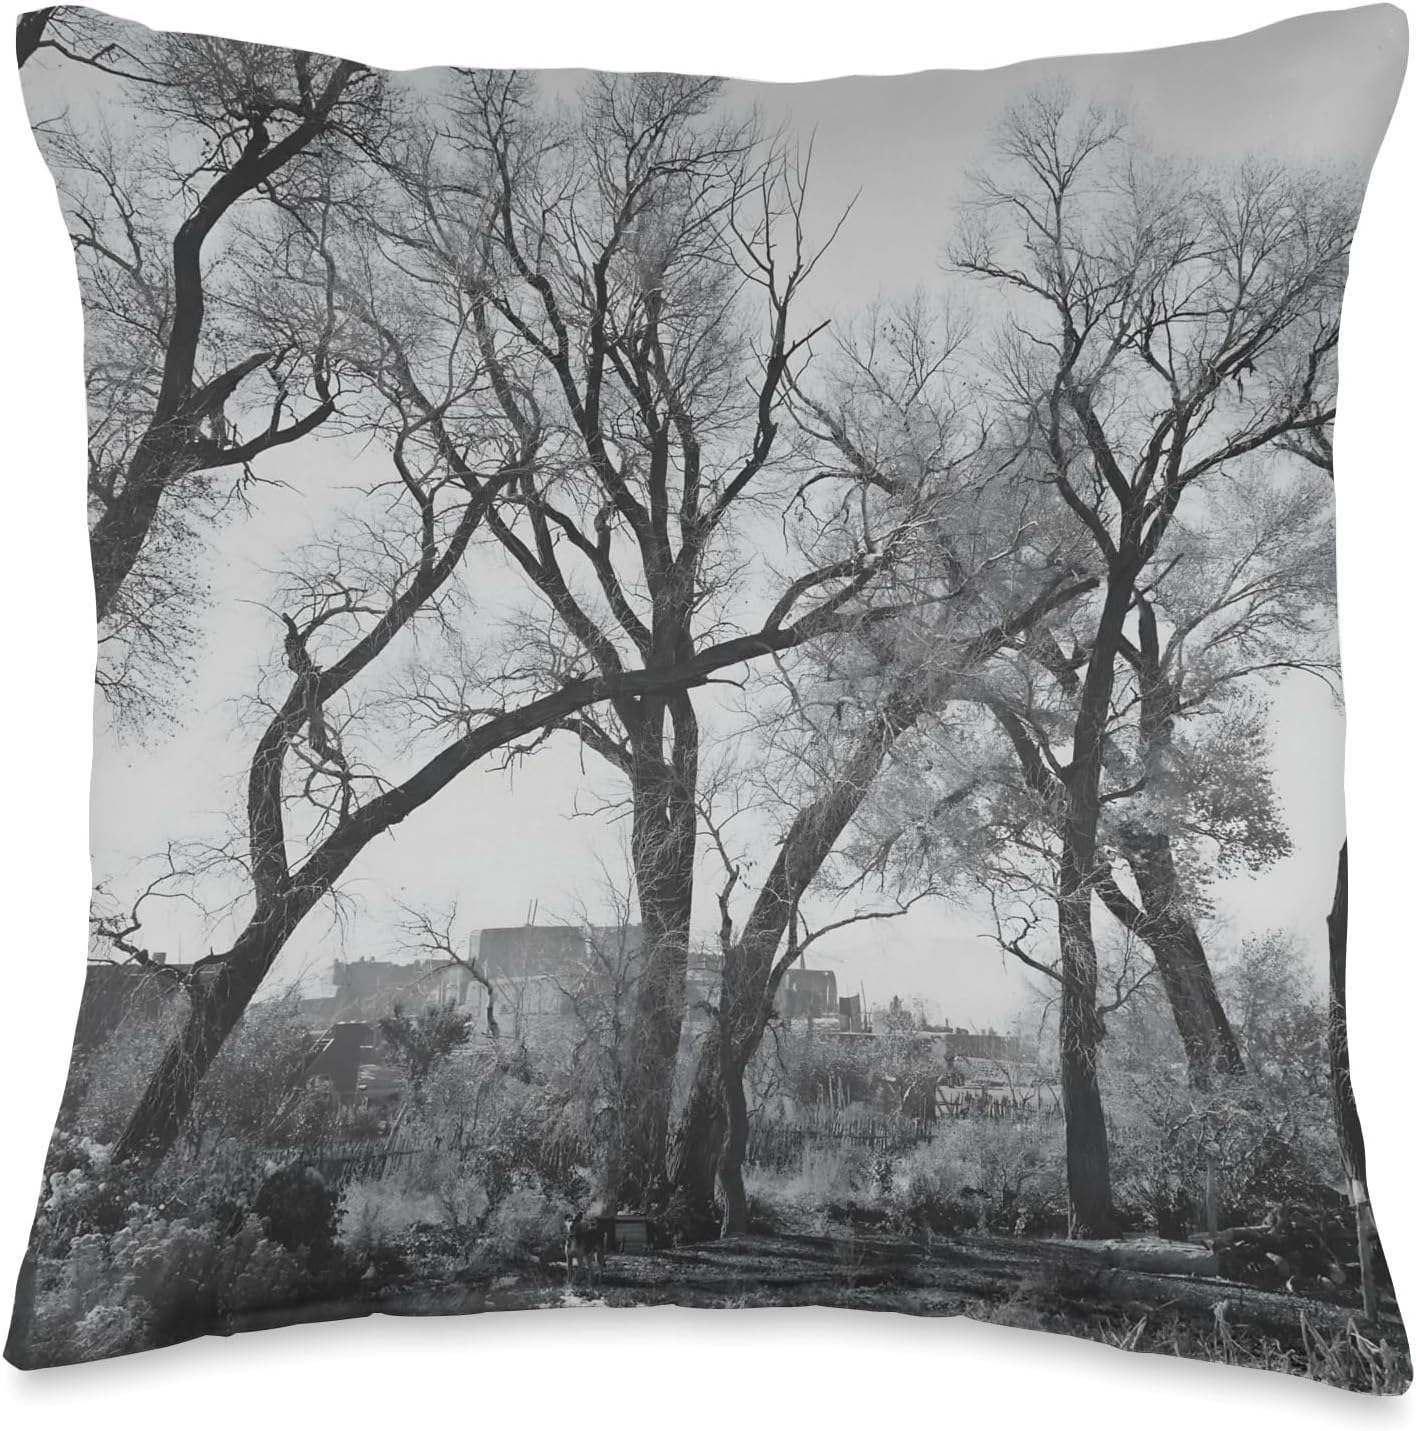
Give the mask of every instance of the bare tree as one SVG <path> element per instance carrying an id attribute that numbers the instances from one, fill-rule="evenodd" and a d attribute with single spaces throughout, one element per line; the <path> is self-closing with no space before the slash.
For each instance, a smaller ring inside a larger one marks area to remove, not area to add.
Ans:
<path id="1" fill-rule="evenodd" d="M 886 609 L 903 606 L 909 615 L 851 630 L 804 653 L 794 674 L 778 667 L 785 705 L 776 711 L 759 699 L 754 715 L 785 774 L 764 790 L 764 805 L 793 812 L 781 834 L 778 851 L 741 924 L 735 926 L 726 901 L 739 886 L 739 862 L 727 858 L 721 838 L 714 839 L 729 871 L 729 889 L 721 895 L 724 977 L 717 1022 L 699 1050 L 695 1077 L 674 1145 L 673 1181 L 690 1217 L 703 1220 L 718 1176 L 730 1226 L 741 1231 L 742 1075 L 762 1039 L 779 983 L 803 945 L 794 935 L 804 897 L 817 886 L 839 843 L 921 723 L 976 690 L 993 660 L 1094 587 L 1097 579 L 1077 569 L 1034 515 L 1030 490 L 999 480 L 994 453 L 957 399 L 949 367 L 958 342 L 921 303 L 877 310 L 857 333 L 843 337 L 834 374 L 815 396 L 798 386 L 793 400 L 819 459 L 805 486 L 848 472 L 858 484 L 848 508 L 863 530 L 887 526 L 893 513 L 908 512 L 913 540 L 873 593 Z M 889 907 L 903 909 L 933 886 L 919 886 Z M 967 783 L 945 799 L 962 801 Z"/>
<path id="2" fill-rule="evenodd" d="M 40 8 L 20 14 L 16 24 L 16 56 L 21 70 L 34 55 L 46 50 L 120 78 L 141 80 L 148 83 L 162 83 L 160 73 L 150 68 L 148 57 L 131 33 L 136 29 L 101 13 L 76 7 L 58 6 Z"/>
<path id="3" fill-rule="evenodd" d="M 96 115 L 81 104 L 57 121 L 40 117 L 36 132 L 58 181 L 78 260 L 88 331 L 90 541 L 101 642 L 100 686 L 121 711 L 152 714 L 154 676 L 179 671 L 187 658 L 190 600 L 198 590 L 190 550 L 193 534 L 223 511 L 234 493 L 209 474 L 232 469 L 247 476 L 259 455 L 309 435 L 334 413 L 338 394 L 329 318 L 292 337 L 243 321 L 234 302 L 242 281 L 241 228 L 318 147 L 323 163 L 373 142 L 383 125 L 383 77 L 354 63 L 298 52 L 185 35 L 153 35 L 139 27 L 61 9 L 23 17 L 20 43 L 34 53 L 56 53 L 67 68 L 52 85 L 27 66 L 24 87 L 33 112 L 54 92 L 67 100 L 77 75 L 95 76 Z"/>
<path id="4" fill-rule="evenodd" d="M 816 328 L 796 328 L 798 297 L 822 252 L 805 246 L 803 210 L 809 160 L 764 143 L 753 125 L 720 115 L 718 82 L 662 76 L 596 77 L 583 94 L 573 129 L 545 120 L 520 76 L 469 74 L 446 102 L 448 117 L 397 169 L 410 199 L 396 242 L 422 282 L 444 284 L 443 311 L 461 314 L 476 340 L 508 423 L 540 422 L 547 435 L 541 458 L 488 517 L 488 526 L 551 615 L 551 632 L 539 635 L 549 675 L 589 667 L 612 679 L 636 665 L 650 673 L 673 666 L 724 629 L 773 631 L 804 600 L 831 614 L 859 610 L 869 587 L 896 562 L 916 514 L 898 509 L 863 538 L 827 522 L 789 573 L 763 572 L 733 540 L 764 525 L 793 501 L 792 448 L 779 429 L 794 367 L 805 363 Z M 638 1202 L 663 1184 L 672 1074 L 681 1036 L 697 848 L 699 718 L 687 691 L 667 689 L 561 723 L 626 781 L 632 870 L 646 942 L 606 1178 L 608 1200 Z M 766 586 L 766 618 L 747 600 Z"/>
<path id="5" fill-rule="evenodd" d="M 995 364 L 1000 399 L 1012 409 L 1035 479 L 1048 483 L 1092 545 L 1106 576 L 1084 650 L 1070 744 L 1055 771 L 1062 788 L 1056 906 L 1061 955 L 1060 1035 L 1073 1230 L 1089 1236 L 1111 1228 L 1109 1157 L 1096 1070 L 1101 1037 L 1092 908 L 1098 877 L 1107 734 L 1120 664 L 1146 572 L 1160 561 L 1183 496 L 1201 484 L 1253 478 L 1256 456 L 1332 423 L 1337 311 L 1354 217 L 1352 197 L 1342 186 L 1254 162 L 1229 173 L 1196 176 L 1151 160 L 1126 138 L 1121 120 L 1054 91 L 1034 95 L 1004 116 L 996 145 L 1006 169 L 980 180 L 974 220 L 952 253 L 959 270 L 998 286 L 1016 307 Z"/>
<path id="6" fill-rule="evenodd" d="M 762 629 L 687 652 L 672 666 L 608 675 L 567 672 L 548 690 L 541 670 L 534 673 L 533 694 L 516 696 L 515 672 L 480 680 L 470 671 L 468 704 L 429 723 L 436 744 L 402 780 L 381 775 L 370 741 L 379 734 L 380 703 L 369 699 L 368 673 L 401 636 L 405 650 L 415 626 L 435 630 L 450 623 L 460 565 L 494 505 L 512 493 L 541 452 L 542 429 L 507 423 L 494 396 L 480 431 L 468 423 L 454 442 L 445 414 L 467 401 L 486 369 L 474 352 L 470 369 L 443 348 L 444 386 L 431 391 L 415 378 L 410 358 L 421 317 L 404 314 L 407 333 L 370 316 L 382 355 L 368 369 L 388 398 L 373 421 L 388 450 L 395 481 L 370 493 L 383 512 L 308 548 L 279 596 L 282 664 L 260 688 L 254 705 L 263 713 L 246 779 L 245 852 L 229 861 L 240 875 L 243 927 L 228 949 L 197 962 L 187 975 L 191 1014 L 162 1059 L 118 1144 L 115 1157 L 158 1156 L 171 1144 L 207 1069 L 295 929 L 320 902 L 335 893 L 346 869 L 369 843 L 413 813 L 478 760 L 559 727 L 597 703 L 698 686 L 718 672 L 843 628 L 842 603 L 825 600 L 791 621 L 791 604 L 780 603 Z M 121 953 L 139 949 L 140 916 L 112 927 L 122 938 Z"/>

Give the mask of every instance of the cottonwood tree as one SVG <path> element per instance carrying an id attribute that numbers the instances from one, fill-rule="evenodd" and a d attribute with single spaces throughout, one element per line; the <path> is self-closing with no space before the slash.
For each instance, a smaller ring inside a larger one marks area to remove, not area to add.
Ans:
<path id="1" fill-rule="evenodd" d="M 149 69 L 149 57 L 133 34 L 137 29 L 111 17 L 77 7 L 59 6 L 38 8 L 21 14 L 16 21 L 16 59 L 21 70 L 38 52 L 51 51 L 65 58 L 120 77 L 159 83 L 160 73 Z"/>
<path id="2" fill-rule="evenodd" d="M 723 985 L 715 1024 L 699 1049 L 694 1079 L 675 1142 L 672 1172 L 675 1191 L 690 1219 L 703 1221 L 717 1177 L 723 1193 L 725 1227 L 740 1232 L 745 1214 L 740 1176 L 746 1137 L 742 1077 L 764 1034 L 780 982 L 806 941 L 826 931 L 796 935 L 803 899 L 821 879 L 839 843 L 919 724 L 983 680 L 990 662 L 1040 621 L 1069 607 L 1096 579 L 1076 568 L 1034 515 L 1031 491 L 996 480 L 992 450 L 957 399 L 951 366 L 958 344 L 922 304 L 875 311 L 861 330 L 843 340 L 833 378 L 814 396 L 800 389 L 793 400 L 822 460 L 807 485 L 848 471 L 859 487 L 848 507 L 863 530 L 887 526 L 898 503 L 909 513 L 912 543 L 873 592 L 886 608 L 904 607 L 908 615 L 845 632 L 812 648 L 791 673 L 780 667 L 781 707 L 762 702 L 755 714 L 764 747 L 753 759 L 774 777 L 763 792 L 765 808 L 792 812 L 780 830 L 778 850 L 739 923 L 728 905 L 734 891 L 749 892 L 742 865 L 714 838 L 730 875 L 720 896 Z M 844 917 L 879 917 L 879 910 Z"/>
<path id="3" fill-rule="evenodd" d="M 1112 717 L 1104 735 L 1106 775 L 1096 890 L 1104 906 L 1151 948 L 1195 1087 L 1204 1088 L 1214 1073 L 1243 1073 L 1243 1053 L 1219 997 L 1198 925 L 1213 912 L 1208 892 L 1216 877 L 1264 868 L 1290 849 L 1272 784 L 1265 682 L 1300 670 L 1330 680 L 1336 664 L 1331 635 L 1332 549 L 1329 484 L 1289 474 L 1265 490 L 1213 495 L 1198 518 L 1173 527 L 1165 562 L 1137 591 L 1135 640 L 1124 636 Z M 1053 878 L 1062 790 L 1055 748 L 1074 723 L 1081 659 L 1065 653 L 1085 651 L 1087 610 L 1079 608 L 1076 622 L 1053 621 L 1033 632 L 983 698 L 978 746 L 964 753 L 988 801 L 970 813 L 976 828 L 949 832 L 920 817 L 941 785 L 963 776 L 957 757 L 911 796 L 904 791 L 895 804 L 900 823 L 887 831 L 898 866 L 921 860 L 920 840 L 933 841 L 935 861 L 976 864 L 984 888 L 1036 888 Z M 989 841 L 968 849 L 976 829 L 993 829 L 1002 851 Z"/>
<path id="4" fill-rule="evenodd" d="M 1052 91 L 1033 95 L 1005 115 L 997 134 L 998 166 L 980 180 L 973 216 L 951 253 L 958 269 L 999 289 L 1010 307 L 994 365 L 996 398 L 1014 417 L 1032 479 L 1049 485 L 1091 545 L 1104 576 L 1079 662 L 1075 713 L 1056 760 L 1061 816 L 1055 900 L 1061 975 L 1059 1023 L 1072 1228 L 1080 1236 L 1112 1228 L 1108 1146 L 1096 1071 L 1100 1045 L 1093 904 L 1099 878 L 1106 747 L 1119 667 L 1136 620 L 1147 574 L 1165 561 L 1172 526 L 1188 492 L 1263 481 L 1263 456 L 1332 423 L 1339 301 L 1356 207 L 1348 186 L 1268 162 L 1201 174 L 1152 159 L 1128 138 L 1121 119 Z"/>
<path id="5" fill-rule="evenodd" d="M 848 572 L 816 596 L 815 583 L 781 598 L 756 630 L 681 650 L 671 663 L 605 673 L 523 666 L 517 658 L 450 668 L 447 689 L 459 692 L 457 705 L 427 697 L 428 720 L 409 724 L 407 692 L 395 699 L 399 659 L 421 642 L 458 653 L 461 569 L 501 503 L 517 503 L 523 483 L 532 482 L 554 433 L 549 421 L 512 419 L 498 390 L 499 348 L 483 341 L 474 324 L 433 324 L 405 287 L 380 282 L 366 244 L 345 246 L 322 225 L 330 210 L 319 187 L 284 206 L 317 260 L 303 286 L 338 298 L 365 338 L 346 343 L 346 360 L 366 384 L 357 414 L 387 455 L 389 480 L 375 484 L 355 511 L 297 552 L 271 604 L 280 655 L 249 697 L 254 743 L 247 774 L 242 852 L 227 862 L 237 872 L 239 932 L 227 948 L 196 963 L 185 975 L 191 1012 L 166 1052 L 114 1151 L 119 1158 L 160 1156 L 174 1139 L 203 1076 L 294 931 L 317 905 L 336 896 L 345 870 L 371 842 L 413 813 L 479 760 L 539 739 L 599 703 L 694 688 L 732 666 L 801 645 L 862 618 L 849 607 L 856 589 Z M 121 937 L 126 957 L 145 959 L 141 916 L 99 931 Z M 298 273 L 279 274 L 298 300 Z"/>
<path id="6" fill-rule="evenodd" d="M 1128 771 L 1140 790 L 1112 803 L 1105 822 L 1137 895 L 1133 901 L 1107 872 L 1097 882 L 1102 904 L 1153 949 L 1187 1056 L 1192 1084 L 1205 1087 L 1212 1072 L 1243 1073 L 1243 1054 L 1219 998 L 1198 925 L 1212 911 L 1206 889 L 1214 875 L 1262 868 L 1290 850 L 1271 783 L 1265 682 L 1300 671 L 1330 682 L 1337 671 L 1332 629 L 1333 566 L 1330 485 L 1301 475 L 1282 477 L 1267 490 L 1215 494 L 1202 522 L 1174 529 L 1164 571 L 1136 594 L 1136 639 L 1124 638 L 1121 649 L 1132 708 L 1128 745 L 1113 778 L 1124 787 Z"/>
<path id="7" fill-rule="evenodd" d="M 801 292 L 820 255 L 803 237 L 808 160 L 764 140 L 754 125 L 722 114 L 719 82 L 667 76 L 597 77 L 589 82 L 568 125 L 544 116 L 527 81 L 517 75 L 467 74 L 432 117 L 426 139 L 393 166 L 406 201 L 385 239 L 423 292 L 443 286 L 441 310 L 473 333 L 506 422 L 545 433 L 538 461 L 488 516 L 487 526 L 540 602 L 524 626 L 523 649 L 540 649 L 551 681 L 567 670 L 595 670 L 610 681 L 635 667 L 649 674 L 673 668 L 725 629 L 772 634 L 805 602 L 832 619 L 861 611 L 867 590 L 895 563 L 919 513 L 899 509 L 864 536 L 823 519 L 779 573 L 747 554 L 751 537 L 768 531 L 794 497 L 792 432 L 782 433 L 786 394 L 816 329 L 797 321 Z M 698 840 L 699 716 L 686 689 L 664 685 L 559 723 L 625 780 L 631 865 L 645 941 L 605 1177 L 607 1201 L 639 1202 L 663 1184 L 673 1072 L 681 1036 Z"/>
<path id="8" fill-rule="evenodd" d="M 115 20 L 93 31 L 93 17 L 63 8 L 50 13 L 30 53 L 55 53 L 68 72 L 41 76 L 37 60 L 23 70 L 39 141 L 55 173 L 78 264 L 86 323 L 86 373 L 90 419 L 88 484 L 91 552 L 101 649 L 99 685 L 121 713 L 142 719 L 160 711 L 160 694 L 189 659 L 191 599 L 202 591 L 192 554 L 193 537 L 238 498 L 260 454 L 306 437 L 335 413 L 340 379 L 328 320 L 295 335 L 248 322 L 240 304 L 250 275 L 240 262 L 244 229 L 258 226 L 265 203 L 318 150 L 324 164 L 378 142 L 386 121 L 382 76 L 357 64 L 307 53 L 179 34 L 160 35 Z M 67 100 L 72 76 L 83 73 L 94 99 L 78 96 L 58 120 L 44 114 L 51 95 Z"/>

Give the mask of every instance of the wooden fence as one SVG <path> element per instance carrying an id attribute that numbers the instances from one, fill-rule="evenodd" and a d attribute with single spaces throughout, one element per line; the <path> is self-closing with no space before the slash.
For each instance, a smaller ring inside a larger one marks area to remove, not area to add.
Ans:
<path id="1" fill-rule="evenodd" d="M 1048 1085 L 1021 1087 L 968 1086 L 940 1087 L 933 1109 L 924 1117 L 862 1111 L 859 1104 L 840 1108 L 825 1104 L 802 1108 L 788 1119 L 754 1118 L 749 1133 L 747 1161 L 754 1165 L 778 1171 L 798 1166 L 807 1147 L 828 1144 L 864 1148 L 884 1154 L 897 1154 L 934 1139 L 943 1120 L 976 1119 L 1020 1124 L 1061 1118 L 1060 1096 Z"/>
<path id="2" fill-rule="evenodd" d="M 436 1150 L 380 1135 L 372 1138 L 351 1138 L 327 1139 L 295 1145 L 270 1146 L 262 1150 L 264 1157 L 282 1163 L 295 1163 L 314 1168 L 330 1182 L 342 1183 L 357 1177 L 379 1178 L 407 1161 Z"/>
<path id="3" fill-rule="evenodd" d="M 803 1154 L 809 1146 L 830 1144 L 862 1148 L 877 1152 L 893 1154 L 905 1151 L 932 1136 L 932 1126 L 925 1120 L 899 1118 L 884 1114 L 849 1117 L 828 1108 L 804 1111 L 792 1122 L 773 1120 L 754 1120 L 749 1133 L 747 1161 L 756 1166 L 781 1170 L 799 1165 Z"/>
<path id="4" fill-rule="evenodd" d="M 486 1149 L 470 1131 L 460 1137 L 434 1138 L 430 1141 L 426 1128 L 405 1132 L 396 1128 L 392 1132 L 363 1137 L 333 1137 L 288 1145 L 268 1145 L 260 1150 L 260 1157 L 283 1164 L 297 1163 L 314 1168 L 332 1183 L 343 1183 L 355 1178 L 379 1179 L 420 1157 L 444 1157 L 456 1162 Z M 586 1158 L 585 1150 L 565 1142 L 540 1146 L 528 1161 L 542 1177 L 565 1178 Z"/>

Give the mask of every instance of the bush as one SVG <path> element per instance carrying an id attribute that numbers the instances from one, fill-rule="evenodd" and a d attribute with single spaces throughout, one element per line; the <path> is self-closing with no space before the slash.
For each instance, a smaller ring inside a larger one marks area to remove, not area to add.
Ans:
<path id="1" fill-rule="evenodd" d="M 414 1017 L 408 1016 L 396 1006 L 392 1015 L 379 1021 L 379 1034 L 395 1065 L 404 1071 L 413 1089 L 420 1092 L 431 1074 L 449 1059 L 454 1050 L 467 1044 L 471 1037 L 471 1016 L 451 1006 L 439 1006 Z"/>
<path id="2" fill-rule="evenodd" d="M 90 1232 L 73 1237 L 63 1258 L 38 1258 L 34 1315 L 26 1338 L 30 1364 L 49 1365 L 80 1361 L 166 1344 L 213 1329 L 232 1314 L 289 1303 L 307 1287 L 307 1277 L 291 1254 L 268 1238 L 259 1220 L 249 1216 L 232 1236 L 216 1225 L 187 1218 L 165 1219 L 144 1208 L 113 1234 Z"/>
<path id="3" fill-rule="evenodd" d="M 297 1081 L 310 1049 L 311 1037 L 293 1000 L 280 998 L 251 1006 L 225 1044 L 201 1084 L 186 1133 L 186 1151 L 196 1157 L 223 1141 L 277 1140 L 295 1145 L 318 1138 L 335 1120 L 336 1104 L 328 1087 L 319 1083 L 300 1088 Z M 188 1009 L 185 998 L 170 1001 L 158 1015 L 126 1021 L 102 1046 L 74 1064 L 61 1111 L 62 1125 L 74 1136 L 110 1145 L 118 1138 Z"/>
<path id="4" fill-rule="evenodd" d="M 823 1222 L 823 1209 L 848 1207 L 869 1190 L 873 1173 L 871 1151 L 862 1145 L 821 1140 L 805 1143 L 796 1170 L 786 1171 L 750 1166 L 743 1171 L 748 1198 L 776 1220 L 801 1229 L 819 1229 Z"/>
<path id="5" fill-rule="evenodd" d="M 273 1240 L 292 1253 L 301 1254 L 312 1270 L 320 1270 L 329 1263 L 334 1246 L 339 1198 L 315 1169 L 299 1165 L 275 1170 L 263 1182 L 254 1200 L 254 1211 Z"/>
<path id="6" fill-rule="evenodd" d="M 413 1253 L 425 1272 L 442 1261 L 464 1259 L 472 1241 L 471 1227 L 479 1223 L 487 1209 L 479 1188 L 464 1187 L 455 1202 L 448 1194 L 421 1191 L 403 1176 L 353 1181 L 345 1187 L 340 1205 L 338 1238 L 340 1249 L 365 1275 L 385 1281 L 406 1275 Z"/>
<path id="7" fill-rule="evenodd" d="M 1012 1234 L 1062 1232 L 1066 1227 L 1066 1194 L 1061 1172 L 1061 1132 L 1058 1124 L 1016 1124 L 986 1120 L 961 1119 L 944 1125 L 932 1140 L 904 1155 L 895 1169 L 889 1204 L 893 1218 L 912 1233 L 924 1230 L 945 1235 L 970 1228 Z"/>
<path id="8" fill-rule="evenodd" d="M 157 1067 L 166 1048 L 188 1014 L 186 996 L 169 1001 L 159 1012 L 145 1017 L 128 1019 L 102 1044 L 87 1055 L 75 1056 L 61 1108 L 60 1120 L 75 1133 L 109 1146 L 116 1141 Z"/>
<path id="9" fill-rule="evenodd" d="M 1181 1071 L 1158 1073 L 1113 1097 L 1113 1182 L 1119 1208 L 1162 1236 L 1182 1238 L 1204 1224 L 1206 1165 L 1213 1165 L 1221 1226 L 1259 1223 L 1274 1206 L 1293 1203 L 1319 1207 L 1330 1201 L 1341 1164 L 1325 1100 L 1295 1099 L 1292 1089 L 1274 1089 L 1259 1073 L 1231 1079 L 1204 1093 L 1188 1088 Z"/>
<path id="10" fill-rule="evenodd" d="M 559 1239 L 564 1206 L 553 1201 L 538 1187 L 525 1186 L 513 1190 L 495 1205 L 487 1220 L 479 1257 L 501 1265 L 536 1257 Z"/>
<path id="11" fill-rule="evenodd" d="M 106 1147 L 63 1135 L 52 1145 L 47 1183 L 30 1240 L 33 1289 L 17 1302 L 17 1356 L 34 1365 L 64 1364 L 169 1343 L 219 1328 L 233 1315 L 345 1288 L 346 1270 L 334 1254 L 334 1195 L 309 1168 L 270 1171 L 229 1151 L 195 1165 L 171 1161 L 153 1175 L 109 1166 Z"/>

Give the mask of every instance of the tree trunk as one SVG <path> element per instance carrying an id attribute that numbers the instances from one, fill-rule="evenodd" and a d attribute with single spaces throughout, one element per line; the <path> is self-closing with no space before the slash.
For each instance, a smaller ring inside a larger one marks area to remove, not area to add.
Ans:
<path id="1" fill-rule="evenodd" d="M 1092 896 L 1097 877 L 1097 848 L 1104 749 L 1117 654 L 1134 587 L 1134 575 L 1124 566 L 1115 566 L 1111 574 L 1081 695 L 1073 735 L 1073 757 L 1066 782 L 1057 891 L 1061 990 L 1059 1056 L 1066 1131 L 1070 1234 L 1074 1237 L 1108 1236 L 1115 1229 L 1111 1203 L 1108 1139 L 1098 1079 L 1099 1048 L 1104 1031 L 1096 1008 L 1097 956 L 1092 925 Z"/>
<path id="2" fill-rule="evenodd" d="M 743 1174 L 748 1142 L 748 1113 L 744 1085 L 745 1061 L 724 1052 L 722 1084 L 726 1117 L 726 1127 L 718 1176 L 723 1198 L 722 1236 L 741 1236 L 748 1232 L 747 1205 Z"/>
<path id="3" fill-rule="evenodd" d="M 671 1184 L 691 1226 L 710 1224 L 714 1184 L 726 1166 L 734 1186 L 723 1185 L 725 1203 L 741 1197 L 741 1159 L 746 1152 L 745 1106 L 742 1075 L 760 1043 L 785 966 L 774 967 L 775 958 L 799 902 L 865 798 L 894 743 L 916 723 L 923 711 L 939 701 L 937 693 L 915 689 L 908 697 L 897 691 L 862 733 L 835 782 L 794 819 L 738 940 L 724 950 L 724 969 L 718 1022 L 701 1046 L 688 1101 L 676 1135 Z M 741 1146 L 735 1167 L 724 1158 L 725 1141 L 733 1137 L 733 1108 L 742 1109 Z"/>
<path id="4" fill-rule="evenodd" d="M 1188 919 L 1164 920 L 1150 945 L 1169 998 L 1176 1026 L 1185 1049 L 1190 1080 L 1197 1089 L 1208 1088 L 1214 1073 L 1241 1077 L 1246 1070 L 1237 1039 L 1220 1002 L 1200 935 Z"/>
<path id="5" fill-rule="evenodd" d="M 1141 907 L 1126 908 L 1125 895 L 1102 886 L 1102 901 L 1130 931 L 1152 950 L 1186 1056 L 1190 1083 L 1199 1090 L 1209 1087 L 1214 1073 L 1240 1077 L 1246 1071 L 1239 1044 L 1219 998 L 1202 939 L 1192 922 L 1185 915 L 1168 835 L 1131 829 L 1121 832 L 1121 847 L 1141 897 Z"/>
<path id="6" fill-rule="evenodd" d="M 697 815 L 696 804 L 697 730 L 687 696 L 676 697 L 671 749 L 665 750 L 661 717 L 641 728 L 630 774 L 633 821 L 631 849 L 642 928 L 643 948 L 607 1163 L 604 1189 L 606 1205 L 643 1207 L 667 1188 L 668 1132 L 684 1011 L 696 855 Z"/>
<path id="7" fill-rule="evenodd" d="M 229 952 L 216 962 L 207 976 L 198 968 L 190 991 L 191 1007 L 187 1020 L 167 1048 L 113 1150 L 113 1161 L 137 1160 L 156 1165 L 172 1146 L 192 1109 L 198 1087 L 255 994 L 293 927 L 278 930 L 252 921 Z"/>
<path id="8" fill-rule="evenodd" d="M 1345 841 L 1339 854 L 1333 903 L 1328 918 L 1330 969 L 1329 1045 L 1331 1088 L 1339 1143 L 1355 1219 L 1365 1318 L 1374 1322 L 1380 1313 L 1372 1246 L 1373 1225 L 1367 1189 L 1365 1145 L 1351 1084 L 1346 1006 L 1346 963 L 1348 912 L 1348 847 Z"/>
<path id="9" fill-rule="evenodd" d="M 1200 935 L 1186 914 L 1168 832 L 1127 826 L 1120 831 L 1120 844 L 1140 895 L 1145 918 L 1135 932 L 1150 946 L 1161 974 L 1185 1051 L 1192 1086 L 1207 1089 L 1215 1072 L 1235 1077 L 1246 1072 L 1239 1045 L 1222 1007 Z M 1132 655 L 1140 682 L 1140 727 L 1142 754 L 1148 780 L 1160 783 L 1170 771 L 1180 691 L 1165 670 L 1154 607 L 1143 597 L 1137 601 L 1139 645 Z"/>
<path id="10" fill-rule="evenodd" d="M 722 1078 L 720 1029 L 715 1021 L 701 1042 L 689 1094 L 675 1133 L 669 1161 L 669 1177 L 685 1233 L 690 1236 L 706 1235 L 714 1223 L 714 1191 L 726 1130 L 726 1107 Z"/>
<path id="11" fill-rule="evenodd" d="M 18 64 L 21 69 L 39 47 L 50 18 L 57 7 L 45 7 L 20 14 L 16 24 L 16 55 Z"/>
<path id="12" fill-rule="evenodd" d="M 1099 1048 L 1103 1030 L 1096 1008 L 1096 955 L 1091 926 L 1089 889 L 1084 881 L 1079 888 L 1062 894 L 1058 909 L 1063 971 L 1061 988 L 1059 1046 L 1061 1090 L 1066 1132 L 1066 1154 L 1069 1201 L 1069 1236 L 1079 1238 L 1111 1236 L 1115 1229 L 1111 1202 L 1108 1137 L 1098 1079 Z"/>

